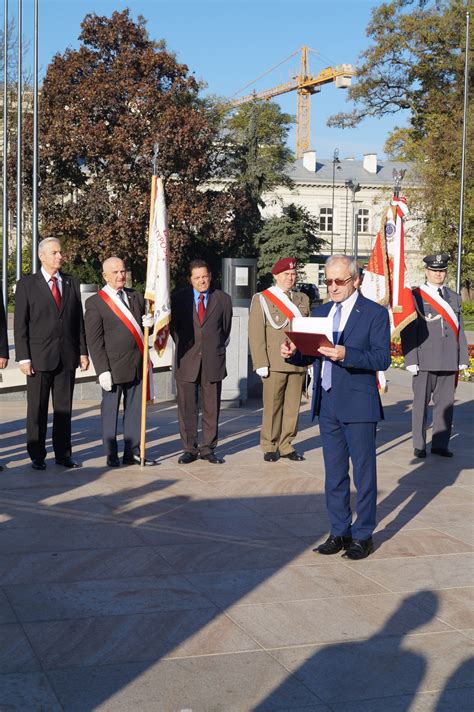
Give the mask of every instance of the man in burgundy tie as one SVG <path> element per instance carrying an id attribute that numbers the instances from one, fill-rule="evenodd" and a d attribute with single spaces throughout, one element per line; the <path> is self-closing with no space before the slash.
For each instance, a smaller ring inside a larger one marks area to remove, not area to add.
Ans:
<path id="1" fill-rule="evenodd" d="M 37 273 L 23 277 L 18 281 L 15 296 L 14 332 L 16 358 L 22 371 L 27 377 L 27 449 L 34 469 L 43 471 L 46 467 L 46 438 L 49 396 L 51 392 L 54 413 L 52 438 L 56 464 L 69 468 L 80 466 L 71 458 L 71 417 L 75 370 L 79 365 L 82 370 L 87 370 L 89 363 L 80 294 L 79 283 L 76 279 L 59 271 L 63 261 L 60 242 L 56 238 L 47 237 L 38 244 L 38 253 L 42 268 Z"/>
<path id="2" fill-rule="evenodd" d="M 171 334 L 176 346 L 176 357 L 175 372 L 180 433 L 184 451 L 179 460 L 180 464 L 189 464 L 199 457 L 213 464 L 220 464 L 224 461 L 215 455 L 214 450 L 217 444 L 222 381 L 226 375 L 225 358 L 226 348 L 230 335 L 232 319 L 232 305 L 230 296 L 221 290 L 211 288 L 212 275 L 206 262 L 202 260 L 195 260 L 190 263 L 189 276 L 190 286 L 173 294 L 171 301 Z M 198 446 L 198 391 L 201 395 L 202 419 L 202 443 Z"/>

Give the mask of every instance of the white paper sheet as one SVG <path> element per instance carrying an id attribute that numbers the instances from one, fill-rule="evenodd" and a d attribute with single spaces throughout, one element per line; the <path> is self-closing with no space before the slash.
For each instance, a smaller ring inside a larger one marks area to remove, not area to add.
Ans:
<path id="1" fill-rule="evenodd" d="M 332 342 L 333 340 L 332 319 L 328 317 L 295 317 L 292 321 L 292 331 L 298 332 L 318 334 L 324 334 Z"/>

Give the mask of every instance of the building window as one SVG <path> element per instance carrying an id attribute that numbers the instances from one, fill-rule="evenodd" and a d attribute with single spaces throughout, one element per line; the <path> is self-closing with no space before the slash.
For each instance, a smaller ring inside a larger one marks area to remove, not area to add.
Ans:
<path id="1" fill-rule="evenodd" d="M 359 209 L 357 217 L 357 225 L 358 233 L 369 233 L 369 209 Z"/>
<path id="2" fill-rule="evenodd" d="M 321 232 L 331 232 L 333 228 L 333 219 L 332 208 L 321 208 L 319 215 L 319 227 Z"/>

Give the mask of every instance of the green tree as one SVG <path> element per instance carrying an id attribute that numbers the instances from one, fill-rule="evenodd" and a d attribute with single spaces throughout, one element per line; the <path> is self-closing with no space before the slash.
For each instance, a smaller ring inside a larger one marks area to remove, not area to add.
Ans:
<path id="1" fill-rule="evenodd" d="M 295 258 L 298 262 L 300 277 L 302 273 L 301 268 L 306 264 L 314 253 L 319 251 L 325 241 L 318 234 L 318 220 L 304 208 L 291 203 L 284 210 L 282 216 L 270 218 L 264 221 L 263 225 L 254 237 L 254 243 L 258 253 L 258 274 L 259 288 L 265 289 L 272 283 L 271 267 L 279 259 L 286 256 Z"/>
<path id="2" fill-rule="evenodd" d="M 262 226 L 261 209 L 265 207 L 264 193 L 280 185 L 292 186 L 292 182 L 285 172 L 286 167 L 293 159 L 293 154 L 286 144 L 289 129 L 294 120 L 292 116 L 282 113 L 278 105 L 274 103 L 255 100 L 239 107 L 238 111 L 225 122 L 224 131 L 225 148 L 228 156 L 228 162 L 224 168 L 226 175 L 233 180 L 228 190 L 233 208 L 233 222 L 236 239 L 234 256 L 255 254 L 254 236 Z"/>
<path id="3" fill-rule="evenodd" d="M 127 260 L 136 281 L 143 281 L 146 262 L 151 170 L 154 143 L 159 144 L 158 171 L 164 177 L 169 219 L 172 273 L 178 282 L 189 259 L 198 256 L 203 240 L 209 250 L 221 248 L 231 236 L 226 197 L 218 191 L 202 190 L 202 186 L 213 176 L 217 162 L 214 144 L 219 131 L 218 114 L 200 98 L 200 85 L 166 48 L 165 43 L 150 40 L 142 16 L 135 23 L 126 11 L 113 13 L 111 18 L 88 14 L 82 22 L 79 48 L 56 55 L 48 67 L 41 93 L 40 134 L 41 177 L 40 200 L 41 233 L 62 236 L 73 268 L 96 265 L 108 255 L 117 254 Z M 31 126 L 31 120 L 26 125 L 25 150 L 29 150 Z M 31 184 L 31 174 L 25 176 L 25 194 Z"/>
<path id="4" fill-rule="evenodd" d="M 392 0 L 375 8 L 366 32 L 372 44 L 362 53 L 357 70 L 358 80 L 349 91 L 349 99 L 355 102 L 355 111 L 336 115 L 330 119 L 330 125 L 355 126 L 367 116 L 382 116 L 402 111 L 407 117 L 407 126 L 395 129 L 388 139 L 385 149 L 392 158 L 414 161 L 415 168 L 411 177 L 418 187 L 406 192 L 413 210 L 423 218 L 420 239 L 425 250 L 447 251 L 455 262 L 457 250 L 459 214 L 465 48 L 466 0 Z M 462 274 L 464 285 L 470 285 L 474 263 L 474 186 L 472 180 L 474 164 L 474 142 L 473 101 L 471 92 L 469 107 L 465 196 L 464 247 Z M 473 71 L 471 62 L 470 84 L 472 88 Z"/>

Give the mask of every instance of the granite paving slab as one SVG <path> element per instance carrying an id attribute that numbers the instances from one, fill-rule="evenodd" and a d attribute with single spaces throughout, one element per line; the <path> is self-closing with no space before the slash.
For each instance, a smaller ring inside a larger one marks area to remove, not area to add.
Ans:
<path id="1" fill-rule="evenodd" d="M 416 629 L 433 632 L 448 630 L 452 630 L 449 626 L 436 619 L 433 614 L 406 601 L 403 595 L 386 593 L 378 594 L 327 598 L 248 605 L 236 605 L 226 610 L 229 616 L 266 649 L 317 643 L 361 639 L 374 635 L 382 630 L 385 635 L 400 635 Z"/>
<path id="2" fill-rule="evenodd" d="M 264 651 L 217 656 L 206 656 L 162 661 L 150 667 L 143 664 L 111 665 L 92 668 L 80 668 L 64 671 L 51 671 L 48 675 L 65 712 L 89 712 L 93 709 L 99 709 L 103 712 L 129 712 L 133 710 L 157 710 L 164 712 L 187 710 L 194 712 L 239 712 L 285 710 L 289 712 L 306 707 L 319 712 L 329 712 L 314 693 L 297 680 L 288 677 L 286 670 Z M 271 702 L 271 692 L 286 680 L 285 690 L 276 702 Z"/>
<path id="3" fill-rule="evenodd" d="M 26 583 L 65 582 L 114 578 L 112 579 L 170 574 L 174 572 L 173 568 L 155 551 L 151 547 L 137 546 L 111 549 L 88 549 L 48 552 L 9 554 L 0 554 L 0 585 Z"/>
<path id="4" fill-rule="evenodd" d="M 271 652 L 280 661 L 302 682 L 332 708 L 334 702 L 347 703 L 357 701 L 377 700 L 379 705 L 380 698 L 406 695 L 413 696 L 419 691 L 442 691 L 446 689 L 473 688 L 474 658 L 470 657 L 473 647 L 461 634 L 454 631 L 404 636 L 387 636 L 377 634 L 368 640 L 344 642 L 327 646 L 303 647 Z"/>
<path id="5" fill-rule="evenodd" d="M 177 575 L 89 581 L 65 583 L 10 585 L 3 587 L 20 621 L 38 621 L 108 615 L 122 615 L 145 612 L 150 613 L 166 610 L 193 609 L 209 606 L 209 600 L 197 592 L 184 577 Z"/>
<path id="6" fill-rule="evenodd" d="M 0 711 L 5 712 L 63 712 L 63 708 L 60 704 L 54 691 L 47 677 L 41 672 L 32 672 L 30 673 L 15 673 L 0 675 Z"/>
<path id="7" fill-rule="evenodd" d="M 387 592 L 384 588 L 355 572 L 353 577 L 348 575 L 347 569 L 341 564 L 329 562 L 325 565 L 301 566 L 291 566 L 284 569 L 257 569 L 250 571 L 221 572 L 219 576 L 211 573 L 187 574 L 187 579 L 200 591 L 206 595 L 218 606 L 225 607 L 239 600 L 239 605 L 280 601 L 290 601 L 347 596 Z"/>
<path id="8" fill-rule="evenodd" d="M 16 623 L 0 625 L 0 680 L 2 674 L 18 672 L 29 672 L 41 670 L 40 665 L 20 625 Z"/>
<path id="9" fill-rule="evenodd" d="M 259 646 L 230 619 L 212 607 L 189 610 L 175 610 L 149 614 L 125 615 L 48 622 L 26 623 L 24 628 L 44 670 L 146 661 L 155 662 L 165 657 L 172 658 L 260 650 Z"/>

